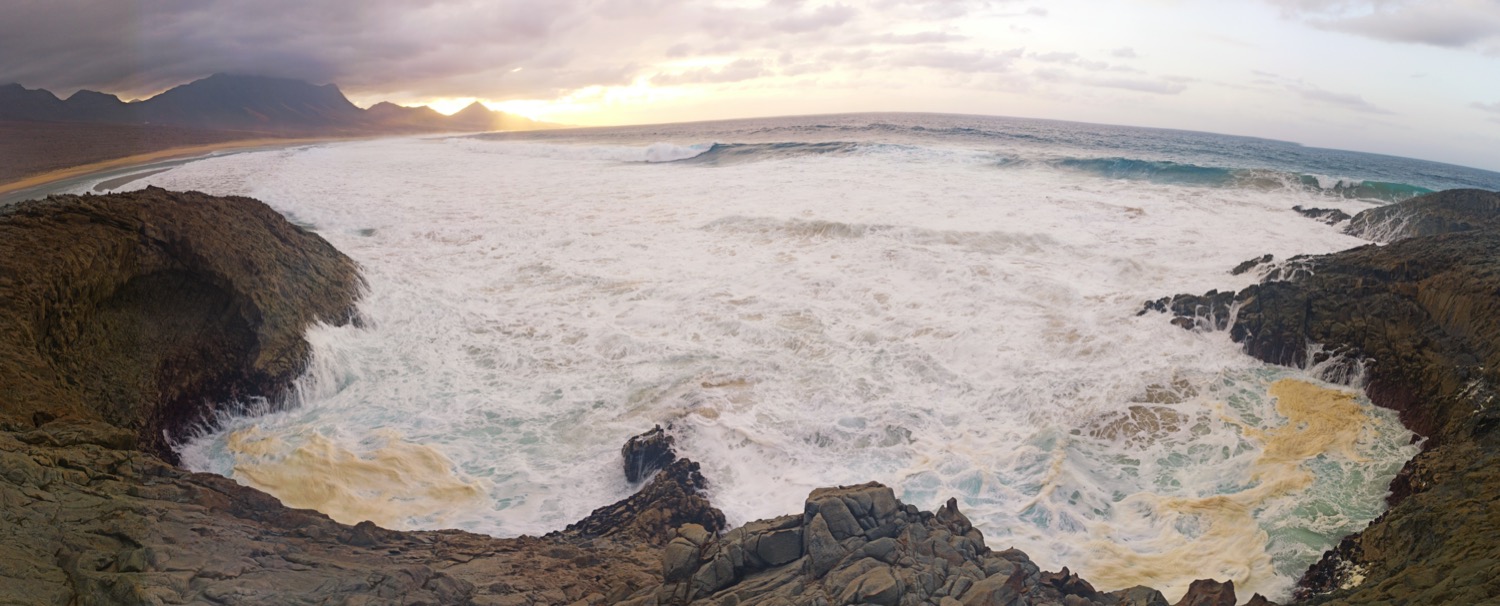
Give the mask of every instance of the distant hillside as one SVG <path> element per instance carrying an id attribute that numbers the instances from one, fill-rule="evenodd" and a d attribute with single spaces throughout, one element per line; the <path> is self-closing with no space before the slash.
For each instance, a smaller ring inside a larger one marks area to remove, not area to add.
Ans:
<path id="1" fill-rule="evenodd" d="M 316 85 L 302 81 L 282 78 L 217 74 L 173 88 L 147 100 L 127 103 L 113 95 L 82 89 L 64 101 L 49 91 L 27 89 L 18 84 L 0 85 L 0 120 L 27 122 L 69 122 L 168 126 L 295 136 L 332 134 L 347 135 L 394 133 L 463 132 L 501 130 L 530 130 L 554 126 L 491 110 L 477 103 L 450 117 L 424 107 L 403 107 L 384 102 L 365 110 L 351 103 L 334 84 Z"/>

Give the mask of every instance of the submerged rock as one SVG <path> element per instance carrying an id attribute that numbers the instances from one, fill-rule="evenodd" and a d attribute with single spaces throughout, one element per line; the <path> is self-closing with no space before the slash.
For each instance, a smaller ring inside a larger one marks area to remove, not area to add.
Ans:
<path id="1" fill-rule="evenodd" d="M 1472 190 L 1434 193 L 1356 216 L 1350 231 L 1395 242 L 1299 260 L 1310 270 L 1281 281 L 1265 282 L 1233 294 L 1182 295 L 1146 304 L 1148 310 L 1169 311 L 1184 327 L 1227 331 L 1253 356 L 1272 363 L 1299 367 L 1328 362 L 1335 379 L 1362 365 L 1368 374 L 1367 392 L 1374 403 L 1398 411 L 1404 424 L 1425 438 L 1422 451 L 1392 481 L 1391 509 L 1360 533 L 1347 538 L 1302 577 L 1298 598 L 1312 604 L 1435 603 L 1481 603 L 1500 594 L 1500 507 L 1493 507 L 1493 495 L 1500 494 L 1500 372 L 1500 195 Z"/>
<path id="2" fill-rule="evenodd" d="M 257 200 L 150 189 L 105 196 L 61 196 L 21 203 L 0 211 L 0 363 L 0 412 L 18 415 L 48 414 L 101 420 L 132 431 L 142 448 L 170 462 L 176 458 L 169 445 L 188 426 L 210 420 L 217 407 L 258 397 L 278 399 L 304 367 L 310 349 L 302 335 L 313 322 L 340 324 L 352 320 L 361 282 L 354 263 L 316 235 L 300 229 Z"/>

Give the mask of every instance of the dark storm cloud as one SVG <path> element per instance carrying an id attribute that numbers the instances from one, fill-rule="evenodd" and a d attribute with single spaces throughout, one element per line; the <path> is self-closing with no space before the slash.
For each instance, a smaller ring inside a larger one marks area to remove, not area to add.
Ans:
<path id="1" fill-rule="evenodd" d="M 0 81 L 15 81 L 61 89 L 84 87 L 147 93 L 216 71 L 261 74 L 362 86 L 441 79 L 516 66 L 525 61 L 547 57 L 547 38 L 586 19 L 588 4 L 581 0 L 554 0 L 544 3 L 503 0 L 483 3 L 391 0 L 260 0 L 252 3 L 221 0 L 129 0 L 110 2 L 75 0 L 23 0 L 0 20 Z M 571 74 L 563 71 L 547 86 L 568 86 Z"/>
<path id="2" fill-rule="evenodd" d="M 20 0 L 0 18 L 0 83 L 14 81 L 64 92 L 83 87 L 140 96 L 216 72 L 267 75 L 337 83 L 351 91 L 435 96 L 548 97 L 585 86 L 624 84 L 646 74 L 642 65 L 667 55 L 684 56 L 693 51 L 726 52 L 725 40 L 747 45 L 835 29 L 858 19 L 860 10 L 845 4 L 807 5 L 796 0 L 775 0 L 760 6 L 655 0 L 264 0 L 252 2 L 224 0 Z"/>

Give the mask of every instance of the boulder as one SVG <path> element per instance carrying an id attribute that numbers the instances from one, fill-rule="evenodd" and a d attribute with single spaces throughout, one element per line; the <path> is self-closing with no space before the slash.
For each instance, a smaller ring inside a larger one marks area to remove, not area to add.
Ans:
<path id="1" fill-rule="evenodd" d="M 630 438 L 622 448 L 625 476 L 628 482 L 634 483 L 639 482 L 658 470 L 671 464 L 677 459 L 673 437 L 666 434 L 662 427 L 658 425 L 648 432 Z"/>
<path id="2" fill-rule="evenodd" d="M 354 304 L 363 286 L 354 263 L 316 235 L 294 225 L 263 203 L 248 199 L 150 189 L 106 196 L 59 196 L 19 203 L 0 212 L 0 347 L 0 412 L 30 418 L 48 415 L 96 419 L 133 432 L 142 449 L 174 462 L 171 444 L 190 425 L 211 423 L 218 411 L 259 397 L 277 404 L 306 364 L 310 348 L 302 334 L 314 322 L 341 324 L 355 320 Z"/>
<path id="3" fill-rule="evenodd" d="M 1200 579 L 1192 582 L 1187 593 L 1174 606 L 1236 606 L 1237 602 L 1232 581 L 1220 583 L 1211 579 Z"/>

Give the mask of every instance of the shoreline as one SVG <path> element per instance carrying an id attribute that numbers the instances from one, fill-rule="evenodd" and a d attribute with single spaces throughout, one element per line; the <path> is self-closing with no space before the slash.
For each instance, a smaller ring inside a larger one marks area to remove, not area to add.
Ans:
<path id="1" fill-rule="evenodd" d="M 132 155 L 44 172 L 0 184 L 0 207 L 58 192 L 60 186 L 117 173 L 121 178 L 137 171 L 143 172 L 155 169 L 163 170 L 223 152 L 244 153 L 305 145 L 370 139 L 379 137 L 300 137 L 294 138 L 258 137 L 215 143 L 175 147 L 163 150 Z M 116 185 L 124 185 L 128 180 Z"/>

